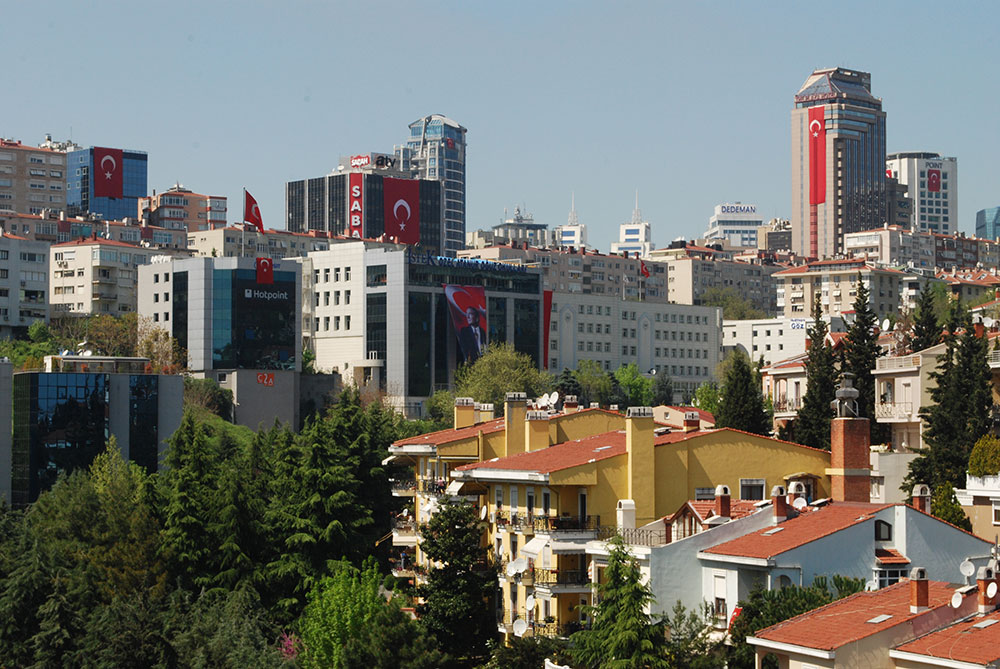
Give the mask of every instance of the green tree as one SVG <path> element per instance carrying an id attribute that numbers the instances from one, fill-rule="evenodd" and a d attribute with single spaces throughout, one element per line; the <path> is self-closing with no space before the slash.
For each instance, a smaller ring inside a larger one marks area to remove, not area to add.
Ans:
<path id="1" fill-rule="evenodd" d="M 231 390 L 221 388 L 215 380 L 206 378 L 202 379 L 186 376 L 184 380 L 183 402 L 185 407 L 199 408 L 216 415 L 226 420 L 231 420 L 233 405 L 233 395 Z"/>
<path id="2" fill-rule="evenodd" d="M 661 371 L 657 372 L 654 377 L 652 391 L 652 403 L 654 406 L 665 405 L 669 406 L 674 404 L 673 396 L 674 392 L 672 380 L 664 367 Z"/>
<path id="3" fill-rule="evenodd" d="M 723 664 L 724 639 L 714 638 L 712 634 L 713 624 L 710 607 L 706 604 L 700 614 L 687 611 L 679 600 L 671 613 L 664 615 L 664 623 L 669 631 L 665 647 L 667 662 L 672 669 L 714 669 Z"/>
<path id="4" fill-rule="evenodd" d="M 976 477 L 995 476 L 1000 474 L 1000 439 L 988 433 L 980 438 L 973 447 L 969 460 L 968 473 Z"/>
<path id="5" fill-rule="evenodd" d="M 573 371 L 565 367 L 555 380 L 554 387 L 562 397 L 569 395 L 575 395 L 579 398 L 582 393 L 582 388 Z"/>
<path id="6" fill-rule="evenodd" d="M 967 531 L 972 531 L 971 523 L 958 501 L 953 487 L 950 482 L 945 482 L 935 488 L 931 502 L 931 513 L 936 517 Z"/>
<path id="7" fill-rule="evenodd" d="M 856 296 L 853 306 L 855 312 L 854 319 L 848 329 L 845 341 L 845 367 L 842 371 L 850 372 L 853 376 L 853 384 L 859 394 L 857 402 L 859 417 L 869 418 L 872 432 L 872 443 L 878 442 L 879 424 L 875 422 L 875 381 L 873 372 L 880 353 L 875 329 L 877 325 L 877 316 L 869 305 L 870 292 L 859 271 L 855 286 Z"/>
<path id="8" fill-rule="evenodd" d="M 723 311 L 723 318 L 727 320 L 746 320 L 767 318 L 766 312 L 754 306 L 750 301 L 743 297 L 731 286 L 722 287 L 714 286 L 707 289 L 702 295 L 700 302 L 703 306 L 710 306 L 721 307 Z"/>
<path id="9" fill-rule="evenodd" d="M 831 404 L 835 399 L 837 375 L 833 350 L 826 338 L 828 331 L 827 325 L 822 316 L 820 296 L 817 292 L 813 308 L 813 325 L 809 330 L 810 344 L 806 366 L 808 383 L 802 406 L 799 410 L 795 421 L 794 434 L 797 442 L 812 447 L 830 450 L 830 424 L 834 414 Z"/>
<path id="10" fill-rule="evenodd" d="M 344 648 L 345 666 L 349 669 L 436 669 L 449 664 L 449 659 L 438 649 L 434 640 L 422 626 L 401 609 L 398 599 L 394 599 L 377 609 L 369 624 L 362 627 L 357 634 L 349 638 Z"/>
<path id="11" fill-rule="evenodd" d="M 494 343 L 489 345 L 485 353 L 473 363 L 461 366 L 456 372 L 455 384 L 458 396 L 469 396 L 482 403 L 493 403 L 499 412 L 502 407 L 506 392 L 525 392 L 530 397 L 537 397 L 551 388 L 551 378 L 547 373 L 540 371 L 530 356 L 516 351 L 512 345 L 507 343 Z"/>
<path id="12" fill-rule="evenodd" d="M 430 427 L 431 431 L 446 429 L 450 428 L 454 426 L 454 414 L 455 394 L 446 390 L 438 390 L 427 401 L 427 409 L 428 419 L 433 423 Z"/>
<path id="13" fill-rule="evenodd" d="M 622 391 L 624 398 L 623 404 L 627 406 L 650 406 L 652 398 L 652 380 L 642 375 L 636 363 L 630 363 L 618 368 L 614 375 Z"/>
<path id="14" fill-rule="evenodd" d="M 713 382 L 704 382 L 695 390 L 694 405 L 697 407 L 715 415 L 717 414 L 718 410 L 720 395 L 718 385 Z"/>
<path id="15" fill-rule="evenodd" d="M 755 665 L 755 650 L 746 640 L 760 630 L 860 591 L 864 588 L 864 580 L 833 575 L 831 588 L 824 576 L 817 576 L 811 585 L 803 587 L 793 585 L 773 590 L 766 590 L 759 584 L 751 590 L 747 599 L 739 601 L 741 611 L 730 626 L 730 645 L 728 649 L 728 667 L 735 669 L 753 669 Z M 775 663 L 764 666 L 776 667 Z"/>
<path id="16" fill-rule="evenodd" d="M 490 640 L 490 657 L 487 663 L 482 665 L 481 669 L 538 669 L 543 666 L 546 659 L 554 660 L 558 664 L 566 664 L 568 648 L 564 642 L 556 638 L 543 636 L 513 637 L 508 645 L 494 640 Z"/>
<path id="17" fill-rule="evenodd" d="M 581 393 L 578 399 L 582 407 L 588 407 L 590 403 L 597 402 L 602 406 L 606 406 L 611 402 L 607 401 L 611 394 L 611 380 L 597 361 L 586 359 L 580 361 L 574 374 L 581 388 Z"/>
<path id="18" fill-rule="evenodd" d="M 754 375 L 747 357 L 743 352 L 735 349 L 731 355 L 732 364 L 724 382 L 718 407 L 718 411 L 715 415 L 717 427 L 728 427 L 762 435 L 770 434 L 770 422 L 765 408 L 760 385 L 754 383 Z"/>
<path id="19" fill-rule="evenodd" d="M 445 502 L 426 524 L 421 526 L 421 549 L 430 560 L 440 563 L 441 567 L 431 570 L 426 583 L 417 590 L 423 601 L 416 609 L 424 625 L 445 652 L 457 659 L 480 660 L 486 656 L 486 641 L 496 633 L 491 603 L 496 586 L 496 572 L 483 567 L 486 551 L 481 545 L 481 534 L 478 515 L 470 502 L 449 500 Z"/>
<path id="20" fill-rule="evenodd" d="M 571 636 L 571 655 L 578 664 L 593 669 L 608 667 L 625 669 L 669 666 L 663 652 L 665 628 L 662 621 L 653 621 L 644 611 L 653 601 L 653 595 L 648 586 L 641 583 L 638 563 L 619 536 L 609 542 L 608 566 L 604 569 L 605 581 L 598 585 L 598 605 L 589 607 L 588 611 L 593 619 L 591 628 L 578 631 Z"/>
<path id="21" fill-rule="evenodd" d="M 916 308 L 913 317 L 913 335 L 911 343 L 912 351 L 917 352 L 931 347 L 939 343 L 941 336 L 941 327 L 934 304 L 935 295 L 930 283 L 926 283 L 918 295 Z"/>

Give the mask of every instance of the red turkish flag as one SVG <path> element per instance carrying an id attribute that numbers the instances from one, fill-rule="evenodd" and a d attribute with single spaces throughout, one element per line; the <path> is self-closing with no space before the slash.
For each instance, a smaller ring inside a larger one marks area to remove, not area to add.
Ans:
<path id="1" fill-rule="evenodd" d="M 929 169 L 927 173 L 927 187 L 929 192 L 939 192 L 941 185 L 941 171 L 938 169 Z"/>
<path id="2" fill-rule="evenodd" d="M 420 243 L 419 180 L 383 178 L 385 235 L 394 238 L 397 243 L 410 244 L 416 244 Z"/>
<path id="3" fill-rule="evenodd" d="M 809 204 L 814 205 L 824 203 L 826 195 L 826 146 L 824 112 L 825 107 L 821 105 L 808 108 L 809 155 L 810 197 Z"/>
<path id="4" fill-rule="evenodd" d="M 258 257 L 256 260 L 256 280 L 258 284 L 274 284 L 273 267 L 273 261 L 271 258 L 263 257 Z"/>
<path id="5" fill-rule="evenodd" d="M 261 214 L 257 202 L 249 192 L 245 190 L 245 196 L 244 215 L 243 222 L 254 224 L 260 233 L 264 233 Z"/>
<path id="6" fill-rule="evenodd" d="M 646 278 L 650 277 L 650 273 L 644 262 L 640 259 L 640 273 Z"/>
<path id="7" fill-rule="evenodd" d="M 117 149 L 93 147 L 93 164 L 91 178 L 95 197 L 123 198 L 123 150 Z"/>

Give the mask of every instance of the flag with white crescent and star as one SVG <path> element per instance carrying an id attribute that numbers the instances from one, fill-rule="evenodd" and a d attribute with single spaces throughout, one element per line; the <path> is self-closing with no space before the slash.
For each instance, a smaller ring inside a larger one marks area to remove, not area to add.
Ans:
<path id="1" fill-rule="evenodd" d="M 941 169 L 927 169 L 927 190 L 930 192 L 940 192 L 941 188 Z"/>
<path id="2" fill-rule="evenodd" d="M 273 267 L 273 260 L 268 257 L 256 257 L 256 282 L 259 284 L 274 284 Z"/>
<path id="3" fill-rule="evenodd" d="M 93 147 L 93 162 L 91 180 L 95 197 L 123 198 L 123 151 L 119 149 Z"/>
<path id="4" fill-rule="evenodd" d="M 384 203 L 384 231 L 386 236 L 394 239 L 397 243 L 408 244 L 418 244 L 420 240 L 420 217 L 419 204 L 420 184 L 419 180 L 405 179 L 383 178 Z"/>
<path id="5" fill-rule="evenodd" d="M 809 164 L 809 204 L 813 205 L 825 203 L 826 197 L 826 144 L 824 110 L 826 106 L 820 105 L 808 108 Z"/>
<path id="6" fill-rule="evenodd" d="M 244 217 L 243 222 L 255 225 L 260 233 L 264 233 L 261 214 L 256 200 L 248 191 L 244 190 L 245 196 Z"/>

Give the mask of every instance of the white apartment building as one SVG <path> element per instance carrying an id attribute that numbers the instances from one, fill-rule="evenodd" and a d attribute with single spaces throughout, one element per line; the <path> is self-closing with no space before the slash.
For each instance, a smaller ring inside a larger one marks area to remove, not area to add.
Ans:
<path id="1" fill-rule="evenodd" d="M 0 233 L 0 336 L 9 337 L 19 328 L 25 328 L 38 320 L 46 321 L 48 317 L 48 273 L 49 263 L 48 244 L 5 233 Z"/>
<path id="2" fill-rule="evenodd" d="M 763 217 L 758 213 L 756 204 L 745 204 L 740 202 L 717 204 L 713 214 L 710 218 L 708 228 L 703 237 L 707 240 L 713 240 L 726 241 L 731 247 L 748 248 L 758 248 L 758 231 L 763 222 Z"/>
<path id="3" fill-rule="evenodd" d="M 65 146 L 61 149 L 23 145 L 20 141 L 0 138 L 0 210 L 12 211 L 29 214 L 40 214 L 45 209 L 66 210 L 66 161 Z M 46 144 L 52 147 L 56 146 L 48 137 Z"/>
<path id="4" fill-rule="evenodd" d="M 944 157 L 934 152 L 900 152 L 889 154 L 886 159 L 886 170 L 888 175 L 898 180 L 900 184 L 906 186 L 908 198 L 913 202 L 911 229 L 926 232 L 952 234 L 958 231 L 958 178 L 957 157 Z"/>
<path id="5" fill-rule="evenodd" d="M 187 247 L 195 257 L 267 257 L 277 260 L 287 257 L 298 257 L 311 252 L 327 250 L 337 240 L 332 233 L 320 230 L 316 230 L 305 233 L 292 232 L 285 230 L 265 230 L 264 234 L 254 229 L 244 229 L 239 226 L 233 226 L 208 230 L 191 231 L 187 235 Z"/>
<path id="6" fill-rule="evenodd" d="M 792 318 L 778 317 L 780 318 L 744 320 L 724 320 L 722 342 L 724 354 L 734 348 L 740 348 L 753 362 L 763 357 L 766 363 L 770 364 L 793 357 L 805 352 L 809 338 L 808 329 L 812 327 L 812 317 L 796 317 Z M 842 317 L 824 317 L 832 333 L 847 331 Z"/>
<path id="7" fill-rule="evenodd" d="M 777 304 L 778 310 L 785 318 L 810 317 L 815 293 L 820 293 L 823 316 L 837 316 L 853 311 L 856 294 L 856 284 L 859 272 L 869 291 L 869 305 L 880 319 L 898 311 L 901 301 L 905 274 L 898 270 L 875 266 L 862 259 L 837 259 L 825 261 L 818 261 L 794 267 L 775 273 Z"/>
<path id="8" fill-rule="evenodd" d="M 912 231 L 901 227 L 888 225 L 874 230 L 844 234 L 845 253 L 857 257 L 863 258 L 878 264 L 934 269 L 935 265 L 935 240 L 931 234 Z"/>
<path id="9" fill-rule="evenodd" d="M 140 266 L 150 263 L 151 256 L 161 254 L 160 250 L 138 246 L 114 240 L 94 237 L 55 244 L 49 248 L 49 267 L 50 303 L 53 316 L 68 314 L 75 315 L 91 315 L 102 314 L 119 315 L 137 311 L 138 294 L 137 271 Z"/>
<path id="10" fill-rule="evenodd" d="M 783 267 L 761 262 L 751 262 L 717 259 L 711 254 L 692 254 L 681 257 L 676 257 L 666 261 L 668 272 L 668 298 L 670 302 L 682 304 L 700 304 L 704 293 L 711 288 L 730 288 L 767 314 L 775 314 L 776 307 L 774 275 Z"/>

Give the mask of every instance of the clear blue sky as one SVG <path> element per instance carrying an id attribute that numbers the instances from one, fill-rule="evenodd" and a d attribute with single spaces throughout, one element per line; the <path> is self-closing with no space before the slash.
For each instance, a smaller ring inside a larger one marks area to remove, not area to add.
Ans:
<path id="1" fill-rule="evenodd" d="M 36 145 L 46 132 L 84 144 L 147 150 L 150 188 L 161 190 L 178 181 L 197 191 L 229 196 L 231 221 L 242 217 L 241 189 L 245 186 L 258 198 L 267 227 L 284 227 L 284 181 L 327 174 L 342 154 L 387 150 L 404 140 L 409 122 L 429 113 L 443 113 L 468 127 L 468 228 L 488 227 L 518 203 L 551 227 L 565 222 L 573 190 L 580 221 L 588 225 L 591 243 L 605 249 L 631 214 L 635 188 L 657 244 L 701 234 L 716 202 L 756 202 L 765 216 L 789 216 L 789 116 L 793 95 L 813 68 L 839 65 L 871 71 L 873 92 L 885 101 L 889 151 L 930 150 L 959 158 L 959 229 L 972 232 L 976 210 L 1000 204 L 998 177 L 998 6 L 992 3 L 895 2 L 782 3 L 460 2 L 31 2 L 0 0 L 4 60 L 0 134 Z"/>

